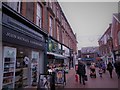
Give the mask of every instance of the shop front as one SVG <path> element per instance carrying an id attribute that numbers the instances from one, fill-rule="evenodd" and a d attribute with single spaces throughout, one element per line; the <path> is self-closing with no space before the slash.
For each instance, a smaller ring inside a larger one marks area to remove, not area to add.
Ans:
<path id="1" fill-rule="evenodd" d="M 36 86 L 38 82 L 39 73 L 43 73 L 44 71 L 44 60 L 45 46 L 45 42 L 44 35 L 43 35 L 40 33 L 39 33 L 32 28 L 29 27 L 18 20 L 10 16 L 5 13 L 3 13 L 2 31 L 2 43 L 3 63 L 3 69 L 2 74 L 3 72 L 2 83 L 2 88 L 8 89 L 13 88 L 23 88 Z M 17 19 L 22 19 L 18 17 L 17 17 Z M 29 23 L 28 24 L 29 26 Z"/>
<path id="2" fill-rule="evenodd" d="M 61 44 L 60 44 L 54 40 L 50 38 L 48 40 L 48 53 L 47 51 L 48 65 L 50 67 L 59 67 L 63 65 L 64 65 L 64 59 L 67 58 L 63 55 L 62 54 L 63 52 Z"/>

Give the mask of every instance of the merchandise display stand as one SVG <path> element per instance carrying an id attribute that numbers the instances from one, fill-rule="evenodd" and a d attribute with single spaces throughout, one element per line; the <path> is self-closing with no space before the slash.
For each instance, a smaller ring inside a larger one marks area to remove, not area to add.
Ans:
<path id="1" fill-rule="evenodd" d="M 7 89 L 5 88 L 12 89 L 14 88 L 15 77 L 15 73 L 16 61 L 16 48 L 6 47 L 5 46 L 3 52 L 4 50 L 3 62 L 3 90 L 4 88 Z"/>

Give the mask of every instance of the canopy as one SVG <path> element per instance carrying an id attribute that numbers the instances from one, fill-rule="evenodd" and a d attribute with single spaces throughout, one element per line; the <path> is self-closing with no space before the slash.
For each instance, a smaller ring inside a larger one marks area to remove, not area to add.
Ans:
<path id="1" fill-rule="evenodd" d="M 56 58 L 54 59 L 65 59 L 66 57 L 64 55 L 58 54 L 51 52 L 47 52 L 48 55 L 52 55 Z"/>

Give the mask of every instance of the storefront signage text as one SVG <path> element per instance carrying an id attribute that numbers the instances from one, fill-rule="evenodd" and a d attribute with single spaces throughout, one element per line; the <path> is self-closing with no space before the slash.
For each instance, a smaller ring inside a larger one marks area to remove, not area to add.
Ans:
<path id="1" fill-rule="evenodd" d="M 40 43 L 33 41 L 23 37 L 16 35 L 12 33 L 7 32 L 6 35 L 6 36 L 19 40 L 29 43 L 37 45 L 42 46 Z"/>

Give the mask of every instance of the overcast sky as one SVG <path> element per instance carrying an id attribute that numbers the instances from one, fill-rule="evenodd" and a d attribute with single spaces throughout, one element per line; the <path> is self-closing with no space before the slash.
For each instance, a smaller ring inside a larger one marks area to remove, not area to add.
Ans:
<path id="1" fill-rule="evenodd" d="M 109 25 L 112 21 L 112 17 L 113 13 L 117 13 L 118 11 L 118 2 L 114 2 L 111 0 L 113 2 L 74 2 L 72 1 L 74 0 L 70 0 L 73 2 L 63 2 L 59 2 L 62 7 L 62 9 L 65 15 L 73 30 L 73 32 L 77 34 L 78 48 L 79 50 L 81 47 L 94 46 L 98 46 L 98 38 L 105 32 Z"/>

